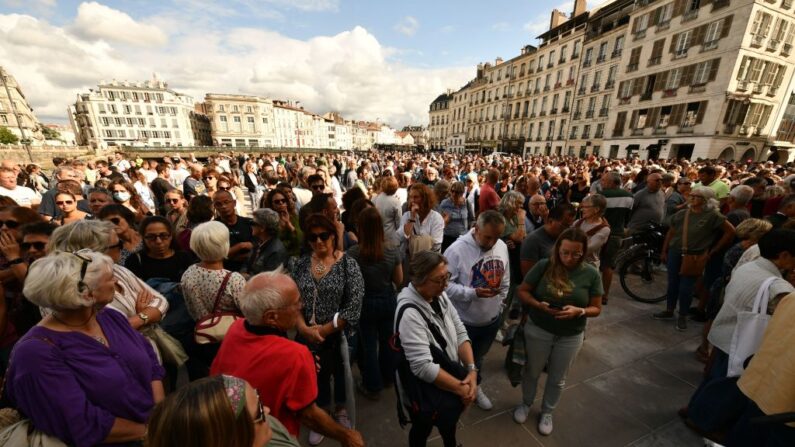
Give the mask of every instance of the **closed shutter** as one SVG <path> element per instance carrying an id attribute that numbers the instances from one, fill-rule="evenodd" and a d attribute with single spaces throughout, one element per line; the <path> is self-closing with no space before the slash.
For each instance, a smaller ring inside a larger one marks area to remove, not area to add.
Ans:
<path id="1" fill-rule="evenodd" d="M 687 86 L 691 85 L 695 71 L 696 65 L 690 65 L 683 68 L 683 72 L 681 80 L 680 85 Z"/>
<path id="2" fill-rule="evenodd" d="M 662 8 L 656 8 L 650 15 L 650 20 L 649 27 L 651 27 L 656 26 L 659 22 L 659 20 L 661 13 Z"/>
<path id="3" fill-rule="evenodd" d="M 727 105 L 725 114 L 724 115 L 723 122 L 724 124 L 728 124 L 731 119 L 733 114 L 736 113 L 736 110 L 739 106 L 739 102 L 735 100 L 729 100 Z"/>
<path id="4" fill-rule="evenodd" d="M 666 72 L 659 73 L 657 76 L 656 83 L 654 91 L 659 91 L 664 89 L 667 83 L 667 80 L 669 75 L 669 71 L 664 71 Z"/>
<path id="5" fill-rule="evenodd" d="M 674 34 L 672 36 L 669 48 L 669 53 L 674 54 L 676 51 L 676 46 L 679 39 L 679 34 Z"/>
<path id="6" fill-rule="evenodd" d="M 616 97 L 619 99 L 623 97 L 621 96 L 624 90 L 624 85 L 626 81 L 621 81 L 619 84 Z"/>
<path id="7" fill-rule="evenodd" d="M 702 44 L 706 33 L 707 25 L 702 25 L 694 29 L 689 43 L 688 48 L 697 46 Z"/>
<path id="8" fill-rule="evenodd" d="M 726 16 L 723 20 L 721 31 L 721 38 L 725 38 L 729 35 L 733 19 L 733 15 Z"/>
<path id="9" fill-rule="evenodd" d="M 632 96 L 639 95 L 642 93 L 645 82 L 644 83 L 645 79 L 644 77 L 639 77 L 641 78 L 635 78 L 633 81 Z"/>
<path id="10" fill-rule="evenodd" d="M 641 55 L 642 47 L 636 47 L 638 48 L 633 48 L 631 52 L 629 64 L 632 65 L 639 65 L 639 63 Z"/>
<path id="11" fill-rule="evenodd" d="M 638 111 L 637 110 L 633 110 L 632 113 L 630 120 L 630 127 L 631 129 L 635 129 L 636 127 L 638 115 Z"/>
<path id="12" fill-rule="evenodd" d="M 686 4 L 686 0 L 675 0 L 673 8 L 672 18 L 675 18 L 683 14 L 685 9 Z"/>
<path id="13" fill-rule="evenodd" d="M 677 104 L 672 107 L 671 119 L 670 117 L 669 125 L 676 126 L 680 126 L 686 105 L 684 104 Z"/>
<path id="14" fill-rule="evenodd" d="M 630 31 L 634 34 L 637 33 L 638 26 L 640 21 L 640 16 L 639 16 L 635 18 L 632 25 L 632 30 Z"/>
<path id="15" fill-rule="evenodd" d="M 615 122 L 614 133 L 616 134 L 622 134 L 626 123 L 626 112 L 619 112 L 617 115 L 616 124 Z"/>
<path id="16" fill-rule="evenodd" d="M 651 57 L 652 59 L 661 57 L 664 49 L 664 45 L 665 39 L 662 39 L 655 41 L 653 46 L 652 53 Z"/>
<path id="17" fill-rule="evenodd" d="M 711 60 L 710 70 L 709 73 L 708 77 L 708 81 L 714 81 L 716 78 L 720 63 L 720 58 L 716 58 Z"/>
<path id="18" fill-rule="evenodd" d="M 654 108 L 649 111 L 649 116 L 646 123 L 646 127 L 656 128 L 657 126 L 657 122 L 659 118 L 660 110 L 660 108 Z"/>
<path id="19" fill-rule="evenodd" d="M 703 121 L 704 116 L 706 112 L 708 104 L 708 101 L 703 101 L 699 103 L 699 107 L 696 118 L 696 124 L 701 124 Z"/>

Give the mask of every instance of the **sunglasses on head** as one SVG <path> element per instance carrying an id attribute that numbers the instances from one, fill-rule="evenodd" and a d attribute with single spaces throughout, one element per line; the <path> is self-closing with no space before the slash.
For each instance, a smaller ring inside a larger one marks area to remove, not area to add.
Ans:
<path id="1" fill-rule="evenodd" d="M 0 227 L 1 229 L 4 225 L 6 228 L 13 229 L 18 228 L 20 224 L 16 221 L 12 220 L 8 220 L 4 221 L 0 220 Z"/>
<path id="2" fill-rule="evenodd" d="M 310 242 L 315 242 L 319 239 L 322 241 L 328 241 L 331 236 L 331 233 L 327 232 L 322 232 L 318 233 L 309 233 L 306 237 L 307 241 Z"/>
<path id="3" fill-rule="evenodd" d="M 46 243 L 44 242 L 24 242 L 20 243 L 20 248 L 24 251 L 30 250 L 31 247 L 35 248 L 38 251 L 42 251 L 46 248 Z"/>

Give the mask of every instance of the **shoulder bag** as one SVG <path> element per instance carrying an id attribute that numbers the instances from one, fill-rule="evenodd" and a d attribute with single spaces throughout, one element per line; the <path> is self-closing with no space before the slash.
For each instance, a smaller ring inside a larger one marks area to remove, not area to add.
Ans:
<path id="1" fill-rule="evenodd" d="M 738 377 L 744 372 L 746 361 L 755 354 L 761 344 L 766 329 L 771 317 L 767 312 L 769 297 L 769 286 L 778 277 L 769 277 L 762 283 L 757 293 L 751 311 L 740 311 L 737 315 L 737 320 L 730 347 L 727 377 Z"/>
<path id="2" fill-rule="evenodd" d="M 688 225 L 690 210 L 688 209 L 685 213 L 683 225 L 682 248 L 682 259 L 679 273 L 681 276 L 692 277 L 697 277 L 702 275 L 709 257 L 708 253 L 698 254 L 688 254 L 687 242 L 688 240 Z"/>
<path id="3" fill-rule="evenodd" d="M 236 312 L 219 312 L 218 308 L 220 303 L 220 300 L 225 290 L 232 273 L 230 270 L 224 278 L 215 298 L 212 312 L 197 321 L 194 331 L 194 341 L 198 344 L 220 343 L 233 323 L 242 317 Z"/>

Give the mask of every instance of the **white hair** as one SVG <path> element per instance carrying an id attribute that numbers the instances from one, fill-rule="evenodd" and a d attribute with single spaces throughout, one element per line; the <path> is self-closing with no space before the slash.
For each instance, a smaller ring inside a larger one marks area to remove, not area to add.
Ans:
<path id="1" fill-rule="evenodd" d="M 286 298 L 283 293 L 282 287 L 278 287 L 276 279 L 281 276 L 286 276 L 282 273 L 272 272 L 263 272 L 251 278 L 248 285 L 244 290 L 239 300 L 239 307 L 241 312 L 248 322 L 253 325 L 262 325 L 262 317 L 265 312 L 283 307 L 286 303 Z M 265 279 L 268 286 L 252 289 L 250 285 L 252 281 Z"/>
<path id="2" fill-rule="evenodd" d="M 114 230 L 113 224 L 109 222 L 97 220 L 81 220 L 58 227 L 49 238 L 48 246 L 48 252 L 57 250 L 71 252 L 84 249 L 100 252 L 107 250 Z"/>
<path id="3" fill-rule="evenodd" d="M 75 253 L 65 252 L 55 252 L 32 263 L 25 281 L 23 291 L 24 296 L 33 303 L 41 307 L 62 310 L 77 309 L 94 305 L 94 300 L 87 296 L 88 292 L 96 287 L 103 276 L 112 272 L 114 263 L 110 257 L 97 252 L 86 250 L 82 250 Z M 80 275 L 85 258 L 88 262 L 84 276 L 81 281 Z"/>
<path id="4" fill-rule="evenodd" d="M 225 225 L 217 221 L 209 221 L 199 225 L 192 230 L 190 240 L 190 249 L 197 255 L 199 259 L 206 262 L 223 260 L 227 256 L 230 246 L 229 235 L 229 231 Z"/>
<path id="5" fill-rule="evenodd" d="M 752 199 L 754 192 L 753 188 L 751 186 L 743 185 L 738 185 L 731 190 L 729 194 L 734 200 L 738 206 L 744 206 Z"/>

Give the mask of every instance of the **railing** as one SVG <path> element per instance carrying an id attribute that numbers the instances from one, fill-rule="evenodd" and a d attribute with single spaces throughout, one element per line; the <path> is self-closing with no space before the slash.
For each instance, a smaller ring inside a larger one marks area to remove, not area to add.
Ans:
<path id="1" fill-rule="evenodd" d="M 638 70 L 638 64 L 636 63 L 632 63 L 627 66 L 627 72 L 633 72 Z"/>
<path id="2" fill-rule="evenodd" d="M 581 87 L 578 91 L 578 95 L 584 95 L 586 93 L 586 89 L 585 87 Z"/>
<path id="3" fill-rule="evenodd" d="M 757 34 L 758 35 L 754 35 L 751 42 L 751 46 L 754 47 L 761 47 L 764 41 L 765 37 Z"/>
<path id="4" fill-rule="evenodd" d="M 584 60 L 582 64 L 583 67 L 585 68 L 590 67 L 592 63 L 591 60 Z"/>
<path id="5" fill-rule="evenodd" d="M 553 115 L 557 114 L 558 110 L 557 108 L 553 108 L 550 110 L 550 114 Z"/>
<path id="6" fill-rule="evenodd" d="M 605 85 L 605 88 L 606 90 L 611 89 L 615 86 L 615 81 L 607 81 Z"/>
<path id="7" fill-rule="evenodd" d="M 685 23 L 689 21 L 695 20 L 698 16 L 699 12 L 699 9 L 694 9 L 689 11 L 688 11 L 683 14 L 682 17 L 681 23 Z"/>
<path id="8" fill-rule="evenodd" d="M 636 129 L 632 129 L 631 134 L 633 136 L 642 136 L 644 133 L 644 129 L 642 128 L 634 128 Z"/>
<path id="9" fill-rule="evenodd" d="M 718 46 L 719 39 L 714 39 L 714 40 L 702 43 L 702 50 L 700 51 L 708 51 L 717 48 Z"/>
<path id="10" fill-rule="evenodd" d="M 704 83 L 702 84 L 695 84 L 690 86 L 688 90 L 688 93 L 697 93 L 704 92 L 706 89 L 706 84 Z"/>
<path id="11" fill-rule="evenodd" d="M 675 97 L 677 94 L 678 89 L 676 88 L 671 88 L 669 89 L 664 89 L 663 92 L 662 97 L 664 98 Z"/>
<path id="12" fill-rule="evenodd" d="M 591 93 L 598 92 L 599 90 L 599 85 L 593 85 L 591 88 Z"/>
<path id="13" fill-rule="evenodd" d="M 578 120 L 580 119 L 582 115 L 581 112 L 577 111 L 578 112 L 574 112 L 573 117 L 574 120 Z"/>
<path id="14" fill-rule="evenodd" d="M 674 59 L 674 60 L 686 57 L 688 53 L 688 49 L 686 48 L 684 49 L 682 49 L 676 50 L 672 59 Z"/>
<path id="15" fill-rule="evenodd" d="M 604 117 L 608 115 L 609 111 L 609 109 L 607 108 L 601 108 L 599 112 L 599 117 Z"/>
<path id="16" fill-rule="evenodd" d="M 593 118 L 594 116 L 595 111 L 593 110 L 587 110 L 585 114 L 585 118 L 588 119 Z"/>
<path id="17" fill-rule="evenodd" d="M 636 32 L 633 36 L 633 41 L 636 41 L 642 39 L 646 37 L 646 30 L 644 29 L 645 30 L 640 30 Z"/>
<path id="18" fill-rule="evenodd" d="M 653 93 L 651 92 L 647 92 L 640 96 L 640 101 L 644 101 L 651 100 L 653 95 Z"/>
<path id="19" fill-rule="evenodd" d="M 615 49 L 612 53 L 611 58 L 617 58 L 621 57 L 622 53 L 622 50 L 620 49 L 616 50 Z"/>
<path id="20" fill-rule="evenodd" d="M 666 21 L 658 23 L 655 30 L 656 33 L 666 30 L 670 28 L 670 19 L 666 20 Z"/>

